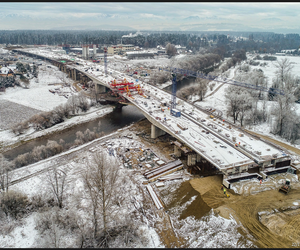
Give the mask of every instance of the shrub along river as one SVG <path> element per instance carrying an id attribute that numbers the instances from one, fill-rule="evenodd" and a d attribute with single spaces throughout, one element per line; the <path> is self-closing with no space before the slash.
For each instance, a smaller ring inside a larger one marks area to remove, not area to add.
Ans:
<path id="1" fill-rule="evenodd" d="M 94 131 L 100 134 L 102 132 L 106 135 L 140 120 L 144 118 L 143 113 L 139 109 L 132 105 L 127 106 L 123 106 L 121 110 L 119 109 L 115 109 L 110 113 L 104 116 L 89 122 L 74 126 L 65 130 L 40 138 L 31 141 L 23 144 L 17 147 L 3 153 L 4 157 L 11 161 L 15 159 L 18 155 L 27 153 L 31 151 L 34 147 L 42 145 L 46 145 L 48 140 L 58 141 L 58 144 L 61 138 L 66 143 L 74 143 L 76 136 L 76 132 L 80 131 L 84 133 L 87 129 Z M 97 125 L 101 122 L 100 126 Z"/>

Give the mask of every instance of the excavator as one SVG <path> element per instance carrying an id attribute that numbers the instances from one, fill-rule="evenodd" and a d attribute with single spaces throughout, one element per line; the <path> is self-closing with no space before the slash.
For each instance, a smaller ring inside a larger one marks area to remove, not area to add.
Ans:
<path id="1" fill-rule="evenodd" d="M 284 192 L 286 194 L 288 194 L 291 188 L 290 185 L 290 180 L 288 179 L 287 178 L 285 184 L 278 190 Z"/>

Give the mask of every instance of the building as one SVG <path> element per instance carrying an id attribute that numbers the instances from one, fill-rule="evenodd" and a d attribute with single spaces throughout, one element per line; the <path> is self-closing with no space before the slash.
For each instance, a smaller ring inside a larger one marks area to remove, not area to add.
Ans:
<path id="1" fill-rule="evenodd" d="M 117 54 L 128 51 L 133 51 L 135 50 L 135 46 L 130 44 L 125 45 L 121 44 L 119 44 L 117 45 L 109 46 L 107 50 L 107 53 L 110 54 Z"/>
<path id="2" fill-rule="evenodd" d="M 95 48 L 90 49 L 92 48 L 86 48 L 85 50 L 89 49 L 88 50 L 89 52 L 87 53 L 91 56 L 93 55 L 96 50 L 96 54 L 100 52 L 103 52 L 103 50 L 99 48 L 95 47 L 97 48 L 93 47 Z M 70 48 L 70 53 L 81 54 L 83 54 L 83 48 Z"/>
<path id="3" fill-rule="evenodd" d="M 128 59 L 139 58 L 154 58 L 154 54 L 153 52 L 141 51 L 128 51 L 130 52 L 126 52 L 126 55 Z"/>
<path id="4" fill-rule="evenodd" d="M 157 54 L 159 55 L 163 55 L 167 53 L 166 52 L 165 50 L 157 50 Z"/>
<path id="5" fill-rule="evenodd" d="M 7 67 L 2 67 L 0 70 L 0 76 L 3 77 L 13 77 L 14 75 L 14 73 L 12 69 Z"/>

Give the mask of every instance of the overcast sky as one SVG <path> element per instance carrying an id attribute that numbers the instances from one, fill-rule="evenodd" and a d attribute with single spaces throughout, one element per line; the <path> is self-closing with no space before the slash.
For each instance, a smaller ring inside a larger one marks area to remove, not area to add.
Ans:
<path id="1" fill-rule="evenodd" d="M 300 3 L 268 3 L 270 2 L 262 3 L 255 2 L 245 3 L 215 3 L 176 2 L 172 3 L 166 2 L 161 3 L 157 2 L 123 2 L 119 3 L 113 2 L 72 3 L 68 2 L 30 3 L 22 2 L 18 3 L 12 2 L 0 2 L 0 29 L 62 29 L 66 28 L 75 29 L 117 29 L 152 30 L 194 30 L 205 31 L 209 30 L 254 31 L 270 31 L 284 33 L 289 33 L 294 32 L 299 33 L 300 29 Z"/>

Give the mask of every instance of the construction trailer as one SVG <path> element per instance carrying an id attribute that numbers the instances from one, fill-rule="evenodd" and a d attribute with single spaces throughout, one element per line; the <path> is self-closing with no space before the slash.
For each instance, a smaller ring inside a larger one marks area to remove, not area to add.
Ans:
<path id="1" fill-rule="evenodd" d="M 175 109 L 171 109 L 171 115 L 175 116 L 176 117 L 180 117 L 181 116 L 181 112 L 179 110 Z"/>

